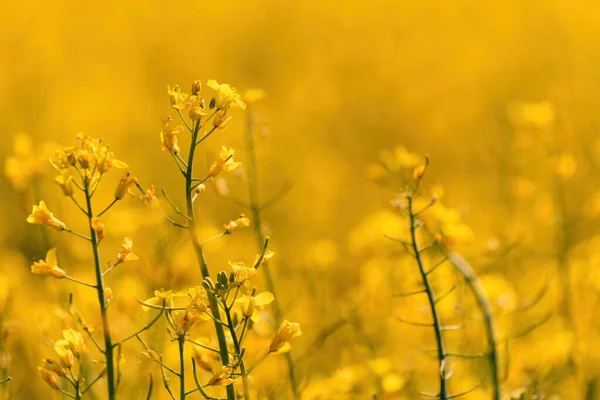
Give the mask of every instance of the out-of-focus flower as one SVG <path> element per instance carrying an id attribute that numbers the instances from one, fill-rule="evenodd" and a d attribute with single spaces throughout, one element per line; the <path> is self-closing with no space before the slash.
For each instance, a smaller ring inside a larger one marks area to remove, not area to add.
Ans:
<path id="1" fill-rule="evenodd" d="M 215 373 L 210 379 L 208 383 L 209 386 L 227 386 L 236 382 L 236 380 L 232 377 L 233 371 L 232 367 L 222 366 L 220 370 Z"/>
<path id="2" fill-rule="evenodd" d="M 244 99 L 246 103 L 254 103 L 264 99 L 267 96 L 266 91 L 260 88 L 253 88 L 245 91 L 243 95 L 243 99 Z"/>
<path id="3" fill-rule="evenodd" d="M 155 290 L 154 293 L 155 296 L 144 301 L 144 303 L 151 305 L 162 307 L 163 303 L 168 307 L 174 307 L 174 298 L 188 298 L 188 294 L 185 292 L 179 292 L 173 293 L 171 290 L 167 291 L 159 290 Z M 142 309 L 145 311 L 149 311 L 150 307 L 142 305 Z"/>
<path id="4" fill-rule="evenodd" d="M 139 257 L 132 252 L 133 242 L 130 237 L 125 237 L 122 244 L 122 250 L 118 253 L 117 258 L 118 262 L 123 263 L 123 262 L 139 260 Z"/>
<path id="5" fill-rule="evenodd" d="M 56 255 L 57 249 L 53 248 L 48 251 L 45 260 L 41 260 L 34 262 L 31 267 L 31 271 L 33 274 L 51 276 L 60 279 L 66 277 L 66 272 L 62 269 L 58 267 L 57 263 L 57 259 Z"/>
<path id="6" fill-rule="evenodd" d="M 213 372 L 214 370 L 213 365 L 220 360 L 218 353 L 216 353 L 203 347 L 198 346 L 194 346 L 193 351 L 193 357 L 197 365 L 201 368 L 208 372 Z M 208 339 L 204 338 L 198 338 L 193 341 L 202 345 L 206 347 L 210 347 L 212 345 Z"/>
<path id="7" fill-rule="evenodd" d="M 151 185 L 146 191 L 146 193 L 140 196 L 140 199 L 145 203 L 157 208 L 161 206 L 160 205 L 158 198 L 156 197 L 156 193 L 154 185 Z"/>
<path id="8" fill-rule="evenodd" d="M 577 163 L 574 157 L 570 154 L 564 154 L 559 155 L 561 156 L 556 157 L 554 165 L 554 169 L 557 175 L 564 179 L 568 179 L 572 178 L 575 174 L 577 170 Z"/>
<path id="9" fill-rule="evenodd" d="M 242 164 L 239 162 L 235 162 L 233 158 L 235 152 L 233 149 L 229 149 L 224 146 L 222 146 L 221 150 L 216 160 L 214 161 L 209 170 L 209 176 L 215 177 L 222 171 L 232 171 L 239 167 Z"/>
<path id="10" fill-rule="evenodd" d="M 63 222 L 58 219 L 54 217 L 53 213 L 49 211 L 44 201 L 40 201 L 39 205 L 35 205 L 33 206 L 31 215 L 28 215 L 27 222 L 33 224 L 40 224 L 45 225 L 55 230 L 60 231 L 64 230 L 66 226 Z"/>
<path id="11" fill-rule="evenodd" d="M 224 225 L 225 231 L 227 234 L 231 234 L 232 232 L 238 228 L 250 227 L 250 221 L 244 214 L 240 214 L 240 215 L 235 221 L 231 221 L 228 223 Z"/>
<path id="12" fill-rule="evenodd" d="M 291 322 L 285 319 L 281 324 L 274 336 L 270 344 L 269 349 L 270 352 L 276 352 L 281 349 L 284 345 L 292 339 L 302 334 L 299 323 Z"/>
<path id="13" fill-rule="evenodd" d="M 78 357 L 83 353 L 87 353 L 88 349 L 84 341 L 83 337 L 78 331 L 71 329 L 67 329 L 62 331 L 64 339 L 69 345 L 71 350 L 76 357 Z"/>
<path id="14" fill-rule="evenodd" d="M 72 184 L 73 179 L 71 175 L 67 173 L 62 173 L 55 178 L 55 183 L 57 183 L 66 197 L 72 197 L 74 192 L 73 187 L 73 182 Z"/>
<path id="15" fill-rule="evenodd" d="M 52 373 L 52 372 L 43 367 L 38 367 L 38 371 L 41 377 L 48 386 L 55 390 L 58 390 L 59 388 L 58 382 L 57 382 L 55 377 Z"/>

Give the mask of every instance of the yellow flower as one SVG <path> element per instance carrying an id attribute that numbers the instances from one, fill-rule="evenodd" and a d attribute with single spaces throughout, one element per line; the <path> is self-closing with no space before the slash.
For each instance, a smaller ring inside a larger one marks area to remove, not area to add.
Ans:
<path id="1" fill-rule="evenodd" d="M 138 179 L 135 177 L 131 177 L 128 173 L 125 177 L 121 178 L 119 182 L 115 191 L 115 198 L 119 200 L 122 200 L 129 191 L 130 193 L 130 188 L 137 183 Z"/>
<path id="2" fill-rule="evenodd" d="M 75 356 L 68 341 L 64 339 L 62 339 L 55 342 L 54 346 L 54 350 L 61 359 L 61 363 L 63 367 L 68 368 L 75 366 Z"/>
<path id="3" fill-rule="evenodd" d="M 195 80 L 192 84 L 191 90 L 191 94 L 197 96 L 201 90 L 202 88 L 202 84 L 200 80 Z"/>
<path id="4" fill-rule="evenodd" d="M 74 192 L 72 183 L 73 179 L 72 176 L 65 174 L 61 174 L 55 178 L 55 183 L 57 183 L 66 197 L 72 197 Z"/>
<path id="5" fill-rule="evenodd" d="M 27 222 L 33 224 L 42 224 L 47 226 L 58 231 L 61 231 L 66 228 L 66 225 L 61 221 L 54 217 L 53 213 L 49 211 L 44 201 L 40 201 L 38 206 L 33 205 L 32 213 L 27 217 Z"/>
<path id="6" fill-rule="evenodd" d="M 227 84 L 220 84 L 214 80 L 209 80 L 206 85 L 217 91 L 217 96 L 214 98 L 217 109 L 222 110 L 226 110 L 230 108 L 230 106 L 234 104 L 238 106 L 243 109 L 246 109 L 246 105 L 242 100 L 241 102 L 240 96 L 236 90 Z"/>
<path id="7" fill-rule="evenodd" d="M 121 263 L 129 261 L 132 261 L 139 260 L 139 257 L 133 253 L 132 254 L 132 249 L 133 243 L 131 238 L 129 237 L 125 237 L 122 244 L 122 248 L 121 252 L 119 252 L 117 256 L 117 260 Z"/>
<path id="8" fill-rule="evenodd" d="M 106 304 L 109 305 L 114 298 L 114 295 L 112 289 L 108 287 L 107 286 L 104 290 L 104 295 L 106 300 Z"/>
<path id="9" fill-rule="evenodd" d="M 83 336 L 79 332 L 72 329 L 67 329 L 62 332 L 64 338 L 69 345 L 71 350 L 76 357 L 78 357 L 83 353 L 87 353 L 88 349 L 84 341 Z"/>
<path id="10" fill-rule="evenodd" d="M 162 151 L 172 151 L 176 154 L 180 152 L 177 135 L 181 134 L 184 130 L 183 126 L 171 126 L 172 120 L 173 119 L 169 116 L 162 118 L 162 129 L 160 133 L 161 145 Z"/>
<path id="11" fill-rule="evenodd" d="M 233 371 L 232 367 L 222 366 L 221 369 L 212 376 L 208 383 L 209 386 L 227 386 L 236 382 L 236 380 L 231 377 Z"/>
<path id="12" fill-rule="evenodd" d="M 51 276 L 60 279 L 66 277 L 66 272 L 62 269 L 58 267 L 56 253 L 57 249 L 53 248 L 48 251 L 45 260 L 41 260 L 34 262 L 31 267 L 31 271 L 33 274 Z"/>
<path id="13" fill-rule="evenodd" d="M 256 307 L 263 307 L 273 302 L 275 298 L 270 292 L 263 292 L 254 296 L 245 295 L 235 301 L 240 304 L 242 315 L 251 319 L 255 323 L 260 320 L 260 314 Z"/>
<path id="14" fill-rule="evenodd" d="M 240 214 L 240 217 L 234 221 L 230 221 L 228 224 L 224 225 L 225 230 L 227 234 L 231 234 L 234 230 L 238 228 L 249 227 L 250 223 L 250 221 L 244 214 Z"/>
<path id="15" fill-rule="evenodd" d="M 44 363 L 43 368 L 58 375 L 59 377 L 63 377 L 66 376 L 66 372 L 59 362 L 49 358 L 43 359 Z"/>
<path id="16" fill-rule="evenodd" d="M 140 196 L 140 199 L 146 203 L 158 208 L 160 205 L 158 198 L 156 197 L 156 193 L 154 185 L 151 185 L 149 189 L 147 189 L 146 194 Z"/>
<path id="17" fill-rule="evenodd" d="M 168 307 L 174 307 L 174 298 L 182 297 L 187 298 L 188 294 L 184 292 L 180 292 L 174 293 L 171 291 L 155 290 L 154 292 L 155 296 L 144 301 L 146 304 L 158 306 L 162 307 L 163 303 Z M 151 308 L 144 305 L 142 305 L 143 311 L 147 311 Z"/>
<path id="18" fill-rule="evenodd" d="M 239 162 L 235 162 L 233 159 L 234 153 L 234 149 L 229 149 L 224 146 L 222 146 L 221 150 L 216 160 L 214 161 L 209 170 L 209 176 L 216 177 L 222 170 L 227 171 L 231 171 L 239 167 L 242 164 Z"/>
<path id="19" fill-rule="evenodd" d="M 275 352 L 282 348 L 284 345 L 292 339 L 302 334 L 299 323 L 295 323 L 284 320 L 281 324 L 274 336 L 269 347 L 269 352 Z"/>
<path id="20" fill-rule="evenodd" d="M 54 375 L 53 376 L 52 372 L 43 367 L 38 367 L 38 371 L 41 377 L 52 389 L 57 390 L 59 389 L 59 386 Z"/>
<path id="21" fill-rule="evenodd" d="M 114 167 L 120 169 L 125 169 L 130 167 L 125 163 L 119 160 L 114 157 L 114 153 L 108 151 L 108 147 L 101 147 L 96 155 L 97 171 L 101 174 L 107 173 L 110 168 Z"/>
<path id="22" fill-rule="evenodd" d="M 105 235 L 105 225 L 99 218 L 95 217 L 93 217 L 91 221 L 91 226 L 96 233 L 97 236 L 99 240 L 100 240 L 104 239 Z"/>
<path id="23" fill-rule="evenodd" d="M 222 130 L 223 130 L 227 127 L 227 123 L 233 118 L 231 116 L 227 116 L 225 111 L 221 111 L 223 110 L 217 112 L 213 120 L 213 122 L 214 126 Z"/>
<path id="24" fill-rule="evenodd" d="M 218 354 L 205 348 L 198 346 L 194 346 L 193 353 L 193 357 L 197 365 L 201 368 L 208 372 L 213 372 L 213 365 L 220 359 Z M 205 338 L 198 338 L 193 341 L 208 347 L 211 347 L 211 344 L 209 340 Z"/>
<path id="25" fill-rule="evenodd" d="M 272 258 L 274 257 L 275 253 L 272 251 L 266 251 L 261 261 L 261 254 L 257 254 L 254 263 L 254 268 L 257 268 L 267 262 Z M 259 262 L 260 259 L 260 264 L 258 264 Z"/>
<path id="26" fill-rule="evenodd" d="M 238 287 L 242 285 L 249 286 L 248 282 L 250 278 L 252 278 L 257 272 L 254 267 L 246 267 L 243 262 L 229 262 L 229 264 L 233 270 L 234 281 L 231 286 Z"/>
<path id="27" fill-rule="evenodd" d="M 167 89 L 171 106 L 175 109 L 181 110 L 190 105 L 185 103 L 188 98 L 188 94 L 182 93 L 180 87 L 176 84 L 173 88 L 168 84 Z"/>

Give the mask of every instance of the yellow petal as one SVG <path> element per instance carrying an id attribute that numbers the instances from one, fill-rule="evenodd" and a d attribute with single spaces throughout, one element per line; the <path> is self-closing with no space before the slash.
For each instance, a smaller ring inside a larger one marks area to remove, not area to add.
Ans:
<path id="1" fill-rule="evenodd" d="M 120 169 L 124 169 L 129 168 L 129 165 L 124 162 L 117 159 L 112 159 L 111 162 L 113 166 Z"/>
<path id="2" fill-rule="evenodd" d="M 271 303 L 275 300 L 274 295 L 269 292 L 264 292 L 259 294 L 254 297 L 256 306 L 263 306 L 267 305 Z"/>
<path id="3" fill-rule="evenodd" d="M 57 260 L 57 250 L 56 248 L 52 248 L 47 252 L 46 259 L 47 264 L 48 264 L 51 266 L 56 266 L 58 265 Z"/>

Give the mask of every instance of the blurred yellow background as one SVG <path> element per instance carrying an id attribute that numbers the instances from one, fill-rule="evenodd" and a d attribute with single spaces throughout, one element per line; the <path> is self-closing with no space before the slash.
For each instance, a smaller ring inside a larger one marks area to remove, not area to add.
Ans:
<path id="1" fill-rule="evenodd" d="M 289 183 L 291 191 L 264 213 L 276 258 L 273 265 L 279 297 L 287 318 L 301 323 L 304 334 L 294 345 L 294 357 L 307 356 L 298 367 L 305 399 L 369 398 L 378 390 L 385 399 L 413 399 L 422 391 L 436 392 L 435 364 L 420 350 L 434 348 L 433 336 L 392 320 L 398 309 L 426 319 L 422 304 L 401 304 L 391 298 L 399 283 L 414 282 L 414 267 L 406 257 L 397 259 L 383 235 L 400 225 L 388 206 L 393 190 L 375 185 L 367 172 L 383 151 L 401 145 L 413 152 L 430 155 L 432 162 L 428 183 L 444 186 L 443 204 L 458 209 L 474 236 L 457 247 L 478 269 L 498 311 L 501 332 L 516 332 L 553 310 L 553 318 L 525 337 L 510 343 L 505 392 L 531 388 L 566 399 L 594 399 L 600 396 L 599 382 L 600 244 L 596 235 L 600 205 L 598 174 L 600 155 L 600 5 L 584 1 L 311 1 L 232 1 L 224 2 L 187 1 L 157 2 L 6 1 L 0 7 L 0 159 L 33 151 L 35 155 L 73 144 L 78 131 L 102 138 L 146 187 L 151 183 L 177 197 L 182 185 L 172 160 L 159 149 L 160 117 L 171 113 L 165 86 L 179 84 L 187 93 L 193 79 L 226 81 L 241 92 L 259 86 L 268 96 L 253 107 L 259 117 L 258 155 L 261 198 L 268 199 Z M 53 398 L 34 368 L 51 353 L 48 338 L 59 338 L 70 291 L 89 322 L 97 321 L 95 297 L 71 283 L 30 275 L 28 266 L 47 252 L 39 227 L 25 224 L 32 205 L 43 198 L 60 218 L 77 228 L 86 226 L 71 204 L 63 199 L 48 165 L 45 176 L 14 186 L 14 178 L 3 176 L 0 186 L 0 302 L 5 339 L 0 367 L 14 378 L 4 394 L 16 399 Z M 109 284 L 116 295 L 111 310 L 117 337 L 143 325 L 145 318 L 133 296 L 146 299 L 159 287 L 178 289 L 200 284 L 200 276 L 187 238 L 131 198 L 107 215 L 106 260 L 118 251 L 123 235 L 132 237 L 141 260 L 116 272 Z M 238 215 L 248 194 L 243 172 L 228 176 L 229 195 L 222 197 L 209 190 L 199 209 L 203 239 L 218 233 L 222 224 Z M 212 271 L 226 267 L 229 259 L 251 261 L 257 250 L 250 230 L 214 243 L 207 249 Z M 223 144 L 233 147 L 244 164 L 244 112 L 236 110 L 229 128 L 207 141 L 197 165 L 204 167 Z M 152 366 L 141 358 L 139 342 L 128 345 L 122 398 L 144 398 L 134 376 L 145 379 Z M 477 361 L 456 362 L 452 388 L 461 391 L 482 380 L 484 386 L 464 398 L 490 399 L 489 382 Z M 287 398 L 285 364 L 274 358 L 256 371 L 264 398 Z M 65 264 L 90 280 L 89 254 L 69 236 L 50 234 L 51 244 L 63 250 Z M 531 299 L 547 280 L 550 292 L 526 315 L 512 313 L 516 305 Z M 110 175 L 97 202 L 110 202 L 119 174 Z M 456 342 L 484 346 L 477 326 Z M 340 321 L 345 322 L 315 348 L 319 335 Z M 448 269 L 437 278 L 444 283 L 458 278 Z M 455 313 L 459 303 L 450 301 L 445 312 Z"/>

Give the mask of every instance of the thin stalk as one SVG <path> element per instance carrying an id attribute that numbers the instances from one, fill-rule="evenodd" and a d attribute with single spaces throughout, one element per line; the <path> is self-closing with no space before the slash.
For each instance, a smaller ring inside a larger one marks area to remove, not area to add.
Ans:
<path id="1" fill-rule="evenodd" d="M 473 269 L 463 257 L 457 253 L 451 253 L 447 255 L 450 262 L 464 278 L 476 299 L 480 309 L 483 313 L 487 336 L 490 348 L 489 359 L 492 374 L 493 392 L 493 400 L 499 400 L 501 397 L 501 385 L 499 361 L 497 346 L 497 332 L 492 312 L 491 306 L 489 302 L 487 294 L 479 278 L 475 273 Z"/>
<path id="2" fill-rule="evenodd" d="M 225 310 L 225 314 L 227 318 L 230 333 L 234 346 L 235 351 L 238 358 L 243 387 L 244 400 L 250 400 L 249 394 L 248 377 L 243 357 L 239 340 L 233 324 L 230 311 L 231 309 L 227 307 L 226 303 L 224 301 Z"/>
<path id="3" fill-rule="evenodd" d="M 105 289 L 98 245 L 98 237 L 92 225 L 92 216 L 94 215 L 91 200 L 91 196 L 89 190 L 89 184 L 86 180 L 85 185 L 85 193 L 89 226 L 90 228 L 90 235 L 94 257 L 94 262 L 96 277 L 96 287 L 100 309 L 105 345 L 105 350 L 104 352 L 106 360 L 107 382 L 108 400 L 114 400 L 116 396 L 115 383 L 115 375 L 113 355 L 113 348 L 109 322 L 107 312 L 107 306 L 104 291 Z"/>
<path id="4" fill-rule="evenodd" d="M 179 356 L 180 364 L 180 371 L 179 375 L 180 387 L 180 399 L 185 400 L 186 395 L 185 386 L 185 351 L 184 347 L 185 341 L 185 336 L 179 336 L 178 339 Z"/>
<path id="5" fill-rule="evenodd" d="M 260 201 L 258 182 L 258 170 L 255 150 L 254 133 L 254 127 L 251 118 L 249 109 L 248 114 L 245 138 L 248 161 L 248 179 L 250 203 L 252 218 L 257 246 L 259 250 L 263 248 L 265 240 L 262 228 L 262 208 Z M 272 303 L 275 319 L 277 326 L 282 323 L 281 305 L 279 304 L 273 277 L 267 262 L 262 265 L 266 285 L 269 292 L 273 294 L 275 299 Z M 293 358 L 291 352 L 285 352 L 285 357 L 288 368 L 288 375 L 294 399 L 300 399 Z"/>
<path id="6" fill-rule="evenodd" d="M 189 219 L 188 229 L 200 268 L 203 279 L 210 277 L 209 270 L 204 255 L 202 247 L 197 231 L 197 223 L 194 210 L 192 189 L 193 183 L 193 168 L 197 137 L 201 125 L 197 123 L 192 135 L 189 155 L 188 159 L 185 184 L 187 212 Z M 209 302 L 209 307 L 214 318 L 215 330 L 219 346 L 219 349 L 222 365 L 229 366 L 230 362 L 227 341 L 224 329 L 221 322 L 221 316 L 217 300 L 215 294 L 208 292 Z M 235 389 L 233 385 L 227 385 L 227 400 L 236 400 Z"/>
<path id="7" fill-rule="evenodd" d="M 410 226 L 411 243 L 416 261 L 424 284 L 430 306 L 431 312 L 433 319 L 433 326 L 436 339 L 437 349 L 437 353 L 440 371 L 440 387 L 439 398 L 442 400 L 448 399 L 446 380 L 446 373 L 445 369 L 446 361 L 446 356 L 443 342 L 441 321 L 436 306 L 436 299 L 431 286 L 429 280 L 419 249 L 416 232 L 416 217 L 413 208 L 413 195 L 407 197 L 408 211 Z"/>

